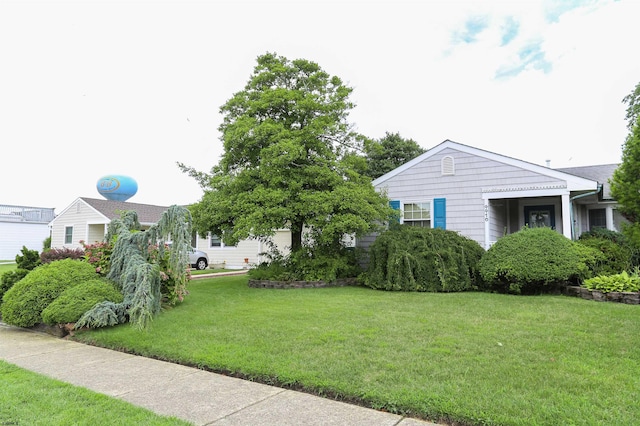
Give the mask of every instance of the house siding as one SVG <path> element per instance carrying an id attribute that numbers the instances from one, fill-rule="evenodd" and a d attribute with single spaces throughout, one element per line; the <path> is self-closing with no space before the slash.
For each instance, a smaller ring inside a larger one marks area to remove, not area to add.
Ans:
<path id="1" fill-rule="evenodd" d="M 103 240 L 104 235 L 100 236 L 89 232 L 89 224 L 107 223 L 104 217 L 81 200 L 77 200 L 61 213 L 52 223 L 51 235 L 52 239 L 51 244 L 51 248 L 61 248 L 65 247 L 73 249 L 82 247 L 79 241 L 84 241 L 90 243 Z M 73 226 L 72 244 L 65 244 L 65 228 L 69 226 Z"/>
<path id="2" fill-rule="evenodd" d="M 268 251 L 269 246 L 255 239 L 251 239 L 241 240 L 236 246 L 210 247 L 210 238 L 198 236 L 196 243 L 196 248 L 207 253 L 211 265 L 220 264 L 224 262 L 229 269 L 240 269 L 246 267 L 245 259 L 248 259 L 248 265 L 256 265 L 267 259 L 261 253 Z M 288 253 L 288 249 L 291 244 L 290 232 L 287 230 L 280 230 L 270 239 L 283 254 Z"/>
<path id="3" fill-rule="evenodd" d="M 447 229 L 458 231 L 463 235 L 478 241 L 481 245 L 485 244 L 484 226 L 485 220 L 484 209 L 483 190 L 499 187 L 530 187 L 536 185 L 564 185 L 566 182 L 509 164 L 450 148 L 446 148 L 379 184 L 376 189 L 385 189 L 389 198 L 395 200 L 427 201 L 436 198 L 446 198 L 447 208 Z M 441 175 L 441 160 L 447 156 L 453 157 L 455 166 L 455 175 Z M 503 235 L 505 223 L 498 221 L 490 231 L 491 238 Z M 497 207 L 491 207 L 491 214 L 504 215 Z"/>
<path id="4" fill-rule="evenodd" d="M 27 247 L 30 250 L 35 250 L 39 252 L 43 251 L 43 243 L 50 233 L 48 224 L 19 222 L 0 222 L 0 260 L 14 260 L 16 255 L 20 254 L 23 246 Z"/>

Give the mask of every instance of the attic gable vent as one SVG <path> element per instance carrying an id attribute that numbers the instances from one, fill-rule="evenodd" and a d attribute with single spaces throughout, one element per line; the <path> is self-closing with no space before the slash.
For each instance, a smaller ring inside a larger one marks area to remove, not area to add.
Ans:
<path id="1" fill-rule="evenodd" d="M 454 175 L 455 173 L 454 160 L 452 156 L 446 156 L 442 158 L 441 163 L 441 174 L 444 175 Z"/>

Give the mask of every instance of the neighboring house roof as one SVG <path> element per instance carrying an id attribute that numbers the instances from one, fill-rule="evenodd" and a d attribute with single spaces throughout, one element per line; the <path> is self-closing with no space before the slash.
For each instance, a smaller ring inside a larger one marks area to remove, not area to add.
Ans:
<path id="1" fill-rule="evenodd" d="M 138 221 L 144 225 L 149 225 L 157 223 L 168 208 L 167 206 L 160 206 L 111 200 L 80 197 L 56 217 L 62 217 L 66 211 L 77 202 L 83 202 L 105 218 L 107 222 L 121 217 L 121 213 L 125 211 L 135 211 L 138 215 Z M 56 221 L 54 219 L 52 223 Z"/>
<path id="2" fill-rule="evenodd" d="M 606 164 L 604 165 L 584 166 L 580 167 L 560 168 L 554 169 L 559 171 L 581 177 L 598 181 L 603 187 L 603 199 L 608 200 L 613 200 L 610 191 L 609 179 L 611 179 L 615 170 L 618 168 L 619 164 Z"/>
<path id="3" fill-rule="evenodd" d="M 567 188 L 571 191 L 589 191 L 596 190 L 599 183 L 595 180 L 573 174 L 566 173 L 561 171 L 499 154 L 462 144 L 450 140 L 446 140 L 428 150 L 424 153 L 373 181 L 372 184 L 376 187 L 381 186 L 384 182 L 405 171 L 415 166 L 425 160 L 447 149 L 452 149 L 507 164 L 567 182 Z"/>
<path id="4" fill-rule="evenodd" d="M 157 223 L 168 208 L 167 206 L 160 206 L 127 202 L 102 199 L 84 198 L 84 197 L 79 198 L 110 220 L 116 219 L 121 217 L 121 213 L 125 211 L 135 211 L 138 215 L 138 219 L 141 224 L 150 224 Z"/>

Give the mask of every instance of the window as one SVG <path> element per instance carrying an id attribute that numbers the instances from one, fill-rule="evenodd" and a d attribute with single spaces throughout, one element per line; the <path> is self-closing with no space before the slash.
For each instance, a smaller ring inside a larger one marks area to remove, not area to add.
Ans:
<path id="1" fill-rule="evenodd" d="M 431 227 L 430 202 L 422 202 L 418 203 L 407 203 L 403 204 L 403 223 L 410 226 Z"/>
<path id="2" fill-rule="evenodd" d="M 72 244 L 73 238 L 73 228 L 72 226 L 68 226 L 66 227 L 65 228 L 65 244 Z"/>
<path id="3" fill-rule="evenodd" d="M 210 247 L 220 247 L 222 246 L 222 242 L 220 237 L 216 235 L 212 234 L 210 236 Z"/>
<path id="4" fill-rule="evenodd" d="M 538 206 L 524 206 L 525 226 L 532 228 L 539 227 L 550 227 L 551 229 L 555 229 L 555 205 L 540 205 Z"/>
<path id="5" fill-rule="evenodd" d="M 454 161 L 453 157 L 449 156 L 446 156 L 442 158 L 441 163 L 441 174 L 444 175 L 454 175 L 455 173 Z"/>
<path id="6" fill-rule="evenodd" d="M 209 238 L 210 244 L 209 243 L 210 248 L 222 248 L 237 247 L 235 246 L 226 245 L 222 240 L 220 236 L 213 234 L 209 234 Z"/>
<path id="7" fill-rule="evenodd" d="M 606 228 L 606 209 L 602 208 L 600 209 L 591 209 L 588 211 L 589 221 L 589 230 L 592 231 L 597 228 Z"/>

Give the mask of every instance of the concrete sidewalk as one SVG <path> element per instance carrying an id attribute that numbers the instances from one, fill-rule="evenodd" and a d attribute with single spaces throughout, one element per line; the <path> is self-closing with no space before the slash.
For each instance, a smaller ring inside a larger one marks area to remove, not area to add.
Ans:
<path id="1" fill-rule="evenodd" d="M 356 425 L 426 426 L 434 424 L 284 389 L 229 377 L 193 368 L 87 345 L 0 323 L 0 359 L 21 367 L 68 383 L 121 399 L 163 415 L 178 417 L 198 425 Z"/>

